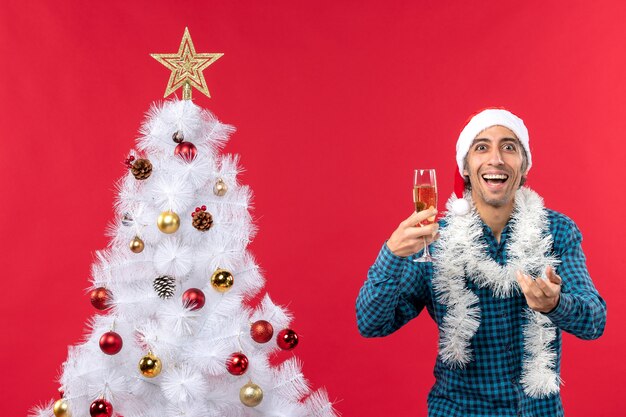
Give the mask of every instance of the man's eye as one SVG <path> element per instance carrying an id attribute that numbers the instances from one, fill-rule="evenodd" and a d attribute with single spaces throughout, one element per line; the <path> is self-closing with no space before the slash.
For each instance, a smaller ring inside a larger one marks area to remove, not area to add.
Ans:
<path id="1" fill-rule="evenodd" d="M 477 151 L 482 151 L 487 149 L 486 145 L 477 145 L 475 149 Z"/>
<path id="2" fill-rule="evenodd" d="M 508 151 L 513 151 L 515 150 L 515 146 L 511 144 L 506 144 L 508 145 L 504 145 L 504 149 Z"/>

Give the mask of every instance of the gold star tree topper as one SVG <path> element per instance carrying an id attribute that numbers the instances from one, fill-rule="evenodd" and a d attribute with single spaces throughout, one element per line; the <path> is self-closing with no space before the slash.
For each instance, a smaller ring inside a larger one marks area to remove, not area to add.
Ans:
<path id="1" fill-rule="evenodd" d="M 179 88 L 183 87 L 183 99 L 191 99 L 192 86 L 210 98 L 210 94 L 204 77 L 202 71 L 218 59 L 223 56 L 223 53 L 196 53 L 188 28 L 186 28 L 177 53 L 173 54 L 149 54 L 154 58 L 169 69 L 172 70 L 164 96 L 165 98 Z"/>

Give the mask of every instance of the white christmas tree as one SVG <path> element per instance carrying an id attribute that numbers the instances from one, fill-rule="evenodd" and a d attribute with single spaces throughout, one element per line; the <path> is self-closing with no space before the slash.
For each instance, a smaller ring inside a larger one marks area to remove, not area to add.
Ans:
<path id="1" fill-rule="evenodd" d="M 98 253 L 92 269 L 91 304 L 104 312 L 92 317 L 85 343 L 71 347 L 60 378 L 61 399 L 33 409 L 31 416 L 37 417 L 156 417 L 271 416 L 279 417 L 336 416 L 324 390 L 311 392 L 295 356 L 274 368 L 268 359 L 278 350 L 295 348 L 299 337 L 289 326 L 291 318 L 288 312 L 275 305 L 266 294 L 256 308 L 247 306 L 247 302 L 262 290 L 265 281 L 247 246 L 255 232 L 249 211 L 251 196 L 249 188 L 238 183 L 238 157 L 219 153 L 234 128 L 219 122 L 209 111 L 200 108 L 190 100 L 190 86 L 207 89 L 202 74 L 204 54 L 196 54 L 187 29 L 178 54 L 177 76 L 173 71 L 168 90 L 177 83 L 184 88 L 184 99 L 155 104 L 147 115 L 137 146 L 127 160 L 128 174 L 121 179 L 115 208 L 118 220 L 112 225 L 110 247 Z"/>

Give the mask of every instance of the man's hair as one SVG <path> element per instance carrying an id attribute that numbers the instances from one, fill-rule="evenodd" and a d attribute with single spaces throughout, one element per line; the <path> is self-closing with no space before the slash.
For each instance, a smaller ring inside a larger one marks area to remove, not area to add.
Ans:
<path id="1" fill-rule="evenodd" d="M 515 138 L 519 147 L 522 152 L 522 164 L 521 169 L 522 173 L 525 173 L 528 167 L 528 159 L 525 148 L 521 144 L 518 138 Z M 464 187 L 465 191 L 471 191 L 471 183 L 468 175 L 463 176 L 464 183 Z M 519 187 L 522 187 L 525 183 L 527 178 L 523 174 Z M 468 169 L 467 168 L 467 160 L 469 152 L 465 155 L 464 162 L 464 170 Z"/>

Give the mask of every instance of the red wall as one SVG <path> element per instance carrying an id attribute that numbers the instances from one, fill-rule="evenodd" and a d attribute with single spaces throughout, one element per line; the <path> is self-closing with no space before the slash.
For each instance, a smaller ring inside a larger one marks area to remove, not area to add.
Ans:
<path id="1" fill-rule="evenodd" d="M 626 100 L 626 5 L 623 1 L 593 2 L 335 1 L 296 2 L 210 1 L 2 1 L 0 8 L 0 94 L 2 198 L 0 206 L 1 231 L 0 342 L 1 365 L 0 398 L 4 415 L 24 415 L 30 406 L 57 395 L 55 382 L 69 345 L 79 342 L 92 309 L 85 294 L 94 251 L 106 246 L 105 228 L 112 218 L 113 184 L 125 171 L 122 162 L 133 144 L 145 110 L 164 93 L 169 72 L 148 55 L 153 52 L 175 52 L 187 25 L 199 52 L 222 52 L 226 54 L 205 72 L 213 99 L 195 94 L 196 101 L 239 129 L 225 150 L 240 154 L 246 170 L 242 180 L 255 190 L 255 216 L 260 230 L 251 247 L 268 280 L 267 289 L 276 302 L 290 306 L 302 342 L 295 352 L 304 362 L 304 372 L 315 387 L 326 386 L 343 416 L 424 415 L 436 351 L 436 329 L 426 314 L 386 339 L 368 340 L 357 335 L 353 301 L 382 242 L 411 211 L 411 176 L 414 167 L 436 167 L 443 197 L 452 192 L 455 138 L 469 114 L 488 106 L 504 106 L 521 115 L 530 130 L 534 164 L 528 183 L 543 195 L 549 207 L 566 212 L 582 228 L 589 269 L 608 305 L 609 317 L 605 336 L 591 343 L 565 336 L 562 393 L 567 416 L 620 416 L 624 374 L 624 282 L 625 200 L 621 178 L 625 160 L 624 127 Z"/>

